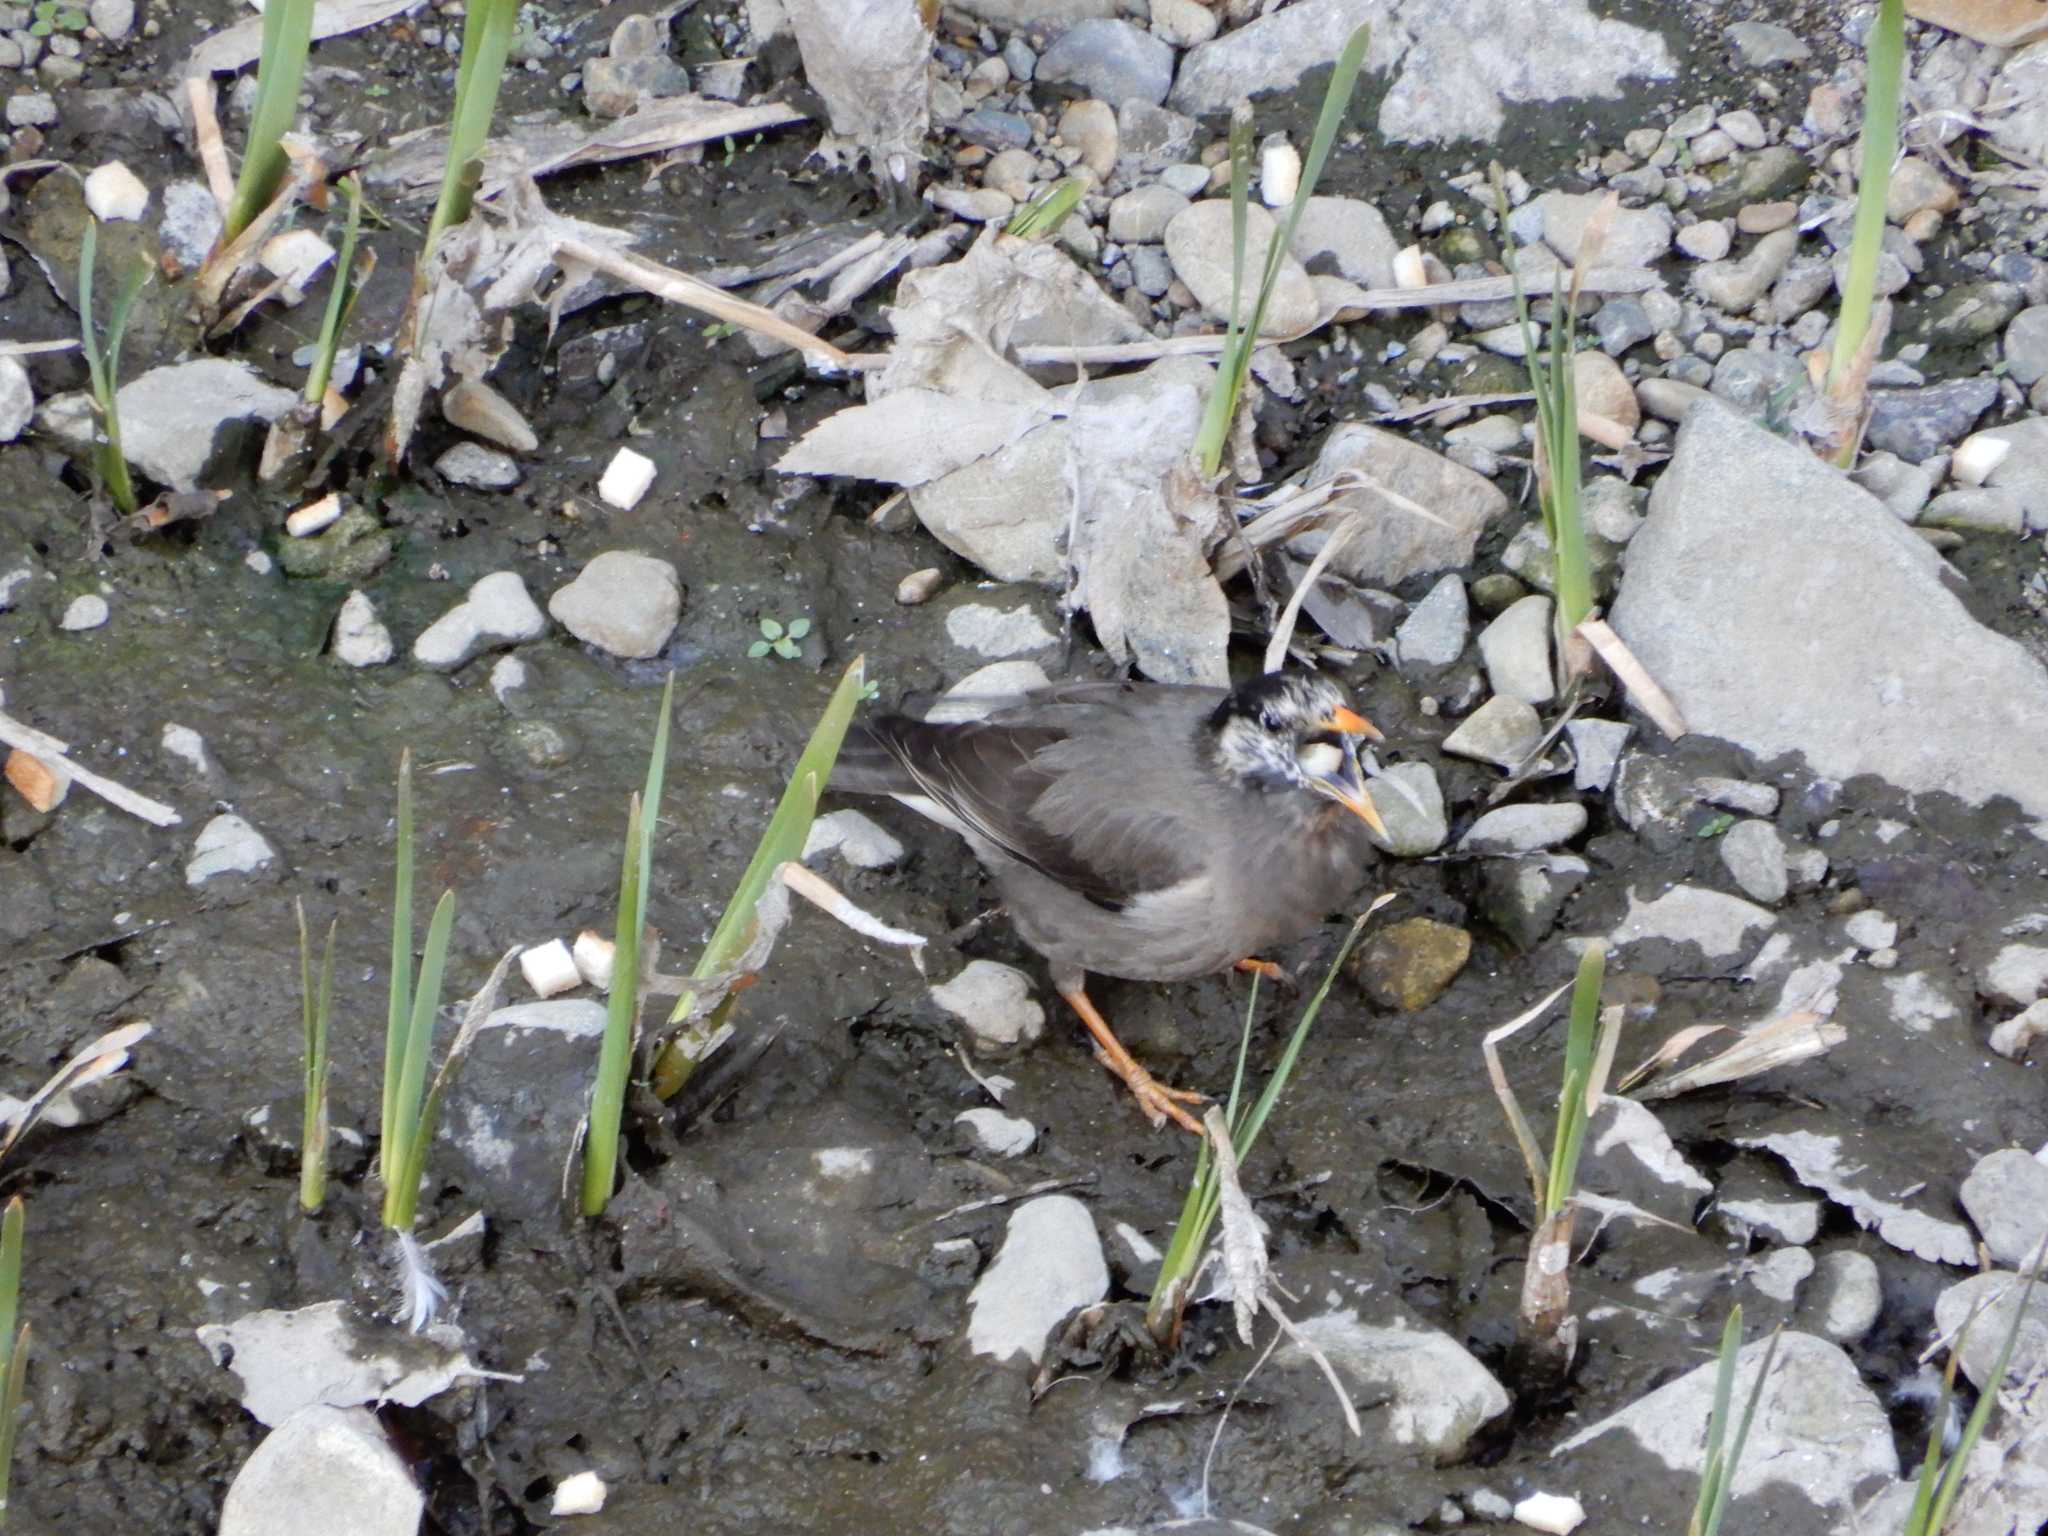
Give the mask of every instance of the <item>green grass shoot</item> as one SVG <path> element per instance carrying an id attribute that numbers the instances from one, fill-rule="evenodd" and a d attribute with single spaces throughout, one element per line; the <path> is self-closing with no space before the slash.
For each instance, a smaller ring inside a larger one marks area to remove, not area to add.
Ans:
<path id="1" fill-rule="evenodd" d="M 329 924 L 316 992 L 312 962 L 312 945 L 302 902 L 295 902 L 300 946 L 304 1071 L 300 1185 L 299 1196 L 302 1209 L 309 1214 L 318 1212 L 324 1203 L 327 1183 L 330 1123 L 329 1102 L 329 1027 L 331 1021 L 335 948 L 338 920 Z"/>
<path id="2" fill-rule="evenodd" d="M 423 1166 L 424 1142 L 433 1130 L 422 1114 L 422 1101 L 451 933 L 455 902 L 453 891 L 444 892 L 432 915 L 415 985 L 412 967 L 412 905 L 414 858 L 411 753 L 402 753 L 399 782 L 397 855 L 379 1167 L 385 1187 L 382 1220 L 395 1231 L 410 1231 L 417 1213 L 418 1169 Z"/>
<path id="3" fill-rule="evenodd" d="M 1348 109 L 1369 42 L 1370 26 L 1362 25 L 1353 32 L 1335 62 L 1295 194 L 1266 251 L 1249 318 L 1241 317 L 1252 127 L 1248 109 L 1234 113 L 1230 131 L 1231 192 L 1233 240 L 1232 302 L 1224 344 L 1196 438 L 1195 455 L 1203 477 L 1213 480 L 1220 470 L 1224 450 L 1257 346 L 1266 311 L 1307 202 L 1321 176 L 1338 129 Z"/>
<path id="4" fill-rule="evenodd" d="M 1965 1425 L 1952 1455 L 1943 1457 L 1942 1446 L 1962 1345 L 1978 1314 L 1974 1311 L 1961 1330 L 1944 1368 L 1942 1385 L 1903 1536 L 1940 1536 L 1947 1524 L 1975 1450 L 2003 1389 L 2017 1341 L 2028 1316 L 2028 1305 L 2043 1265 L 2044 1242 L 2028 1269 L 1990 1377 L 1982 1383 L 1979 1398 Z"/>
<path id="5" fill-rule="evenodd" d="M 1898 148 L 1898 128 L 1904 46 L 1904 0 L 1881 0 L 1867 37 L 1867 64 L 1858 195 L 1850 252 L 1827 381 L 1827 394 L 1838 398 L 1858 371 L 1857 359 L 1869 329 L 1886 221 L 1886 206 L 1892 167 Z M 1851 428 L 1838 452 L 1852 457 L 1858 434 Z"/>
<path id="6" fill-rule="evenodd" d="M 271 202 L 288 173 L 288 161 L 280 142 L 297 115 L 305 63 L 310 49 L 315 0 L 272 0 L 263 8 L 257 89 L 241 171 L 224 217 L 223 245 L 239 236 Z"/>
<path id="7" fill-rule="evenodd" d="M 0 1224 L 0 1528 L 6 1524 L 12 1461 L 19 1420 L 19 1411 L 24 1392 L 30 1330 L 27 1324 L 17 1325 L 25 1216 L 24 1203 L 18 1195 L 9 1201 Z"/>
<path id="8" fill-rule="evenodd" d="M 699 979 L 725 973 L 748 948 L 754 925 L 755 909 L 777 867 L 800 856 L 840 747 L 866 686 L 864 658 L 856 657 L 840 680 L 795 767 L 781 799 L 691 976 Z M 705 1018 L 690 1023 L 666 1043 L 656 1059 L 652 1079 L 656 1094 L 669 1100 L 684 1086 L 725 1026 L 738 994 L 734 994 Z M 671 1026 L 689 1015 L 696 995 L 685 990 L 670 1017 Z"/>
<path id="9" fill-rule="evenodd" d="M 380 1126 L 388 1131 L 397 1121 L 396 1107 L 412 1007 L 412 902 L 414 879 L 413 779 L 411 750 L 402 750 L 399 768 L 396 820 L 396 847 L 391 946 L 389 967 L 386 1045 L 382 1083 Z M 380 1177 L 388 1190 L 396 1183 L 400 1148 L 387 1137 L 380 1143 Z"/>
<path id="10" fill-rule="evenodd" d="M 1709 1423 L 1700 1485 L 1688 1527 L 1688 1536 L 1717 1536 L 1731 1493 L 1734 1478 L 1777 1351 L 1780 1332 L 1774 1329 L 1742 1415 L 1731 1436 L 1728 1431 L 1736 1367 L 1742 1344 L 1742 1308 L 1737 1303 L 1726 1321 L 1719 1349 L 1715 1391 Z"/>
<path id="11" fill-rule="evenodd" d="M 481 155 L 486 143 L 514 35 L 520 0 L 471 0 L 464 21 L 463 40 L 457 76 L 447 162 L 441 188 L 419 260 L 425 265 L 443 231 L 467 219 L 481 175 Z"/>
<path id="12" fill-rule="evenodd" d="M 1006 234 L 1027 239 L 1040 239 L 1053 236 L 1078 205 L 1085 191 L 1081 178 L 1070 177 L 1061 179 L 1014 213 L 1004 228 Z"/>
<path id="13" fill-rule="evenodd" d="M 1618 1032 L 1618 1014 L 1604 1034 L 1599 1028 L 1599 1005 L 1605 966 L 1605 947 L 1594 941 L 1582 953 L 1573 991 L 1557 1122 L 1548 1174 L 1540 1199 L 1540 1215 L 1545 1221 L 1556 1214 L 1575 1193 L 1577 1171 L 1589 1119 L 1603 1091 Z"/>
<path id="14" fill-rule="evenodd" d="M 1314 995 L 1305 1004 L 1279 1060 L 1257 1100 L 1246 1106 L 1243 1102 L 1246 1068 L 1259 991 L 1255 972 L 1225 1114 L 1233 1149 L 1240 1162 L 1248 1156 L 1298 1063 L 1300 1053 L 1334 983 L 1364 927 L 1383 902 L 1384 897 L 1353 922 Z M 1186 1298 L 1220 1208 L 1221 1189 L 1210 1144 L 1202 1139 L 1194 1174 L 1147 1306 L 1146 1323 L 1154 1337 L 1163 1341 L 1177 1333 Z"/>
<path id="15" fill-rule="evenodd" d="M 362 270 L 357 269 L 356 258 L 362 211 L 361 179 L 352 173 L 338 183 L 348 203 L 348 212 L 312 366 L 307 377 L 303 398 L 316 407 L 324 402 L 340 345 L 341 335 L 359 292 L 375 265 L 374 250 L 365 250 Z"/>
<path id="16" fill-rule="evenodd" d="M 653 843 L 658 825 L 675 683 L 672 672 L 664 688 L 643 793 L 630 800 L 619 890 L 606 1028 L 593 1089 L 584 1149 L 582 1209 L 586 1216 L 602 1215 L 615 1185 L 625 1094 L 633 1057 L 641 987 L 641 939 L 645 929 Z"/>
<path id="17" fill-rule="evenodd" d="M 100 422 L 93 453 L 95 466 L 112 502 L 124 516 L 133 516 L 139 505 L 122 447 L 118 403 L 120 356 L 129 314 L 150 272 L 149 264 L 139 258 L 110 308 L 104 348 L 98 339 L 94 310 L 98 220 L 88 214 L 82 240 L 77 294 L 81 325 L 81 346 L 89 372 L 90 388 Z"/>
<path id="18" fill-rule="evenodd" d="M 1553 275 L 1550 323 L 1546 339 L 1539 345 L 1508 226 L 1507 200 L 1497 164 L 1494 168 L 1495 200 L 1508 250 L 1517 314 L 1537 416 L 1538 499 L 1544 527 L 1553 551 L 1558 666 L 1563 671 L 1573 650 L 1566 642 L 1593 608 L 1593 585 L 1582 515 L 1583 480 L 1575 369 L 1577 300 L 1598 237 L 1589 231 L 1565 289 Z"/>

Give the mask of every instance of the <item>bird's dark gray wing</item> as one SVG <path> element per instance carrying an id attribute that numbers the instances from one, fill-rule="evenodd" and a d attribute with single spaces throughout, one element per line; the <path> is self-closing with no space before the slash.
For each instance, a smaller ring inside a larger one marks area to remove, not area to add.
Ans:
<path id="1" fill-rule="evenodd" d="M 1206 690 L 1134 690 L 1128 685 L 1098 683 L 1045 689 L 981 722 L 933 723 L 892 716 L 857 728 L 853 774 L 841 788 L 927 796 L 978 839 L 1102 906 L 1114 908 L 1199 873 L 1204 844 L 1187 817 L 1203 785 L 1195 755 L 1193 726 L 1214 705 Z M 873 769 L 878 748 L 898 770 L 887 783 Z"/>

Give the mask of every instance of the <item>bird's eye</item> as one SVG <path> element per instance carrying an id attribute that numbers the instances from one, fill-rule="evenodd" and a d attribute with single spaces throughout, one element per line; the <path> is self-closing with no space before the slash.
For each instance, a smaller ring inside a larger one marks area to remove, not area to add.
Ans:
<path id="1" fill-rule="evenodd" d="M 1335 774 L 1343 763 L 1343 754 L 1340 748 L 1330 743 L 1316 742 L 1303 747 L 1298 754 L 1298 762 L 1303 771 L 1312 778 L 1326 778 Z"/>

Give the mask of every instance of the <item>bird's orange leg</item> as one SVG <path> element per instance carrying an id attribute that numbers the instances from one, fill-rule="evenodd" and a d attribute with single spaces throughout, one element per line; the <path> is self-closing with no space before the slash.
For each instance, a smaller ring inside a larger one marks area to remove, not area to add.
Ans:
<path id="1" fill-rule="evenodd" d="M 1235 962 L 1234 968 L 1238 971 L 1257 975 L 1270 982 L 1292 986 L 1292 979 L 1288 972 L 1276 962 L 1250 957 Z"/>
<path id="2" fill-rule="evenodd" d="M 1206 1095 L 1168 1087 L 1158 1082 L 1118 1040 L 1083 988 L 1078 987 L 1061 993 L 1093 1037 L 1097 1059 L 1125 1082 L 1156 1129 L 1169 1118 L 1197 1136 L 1203 1135 L 1202 1126 L 1181 1105 L 1206 1102 Z"/>

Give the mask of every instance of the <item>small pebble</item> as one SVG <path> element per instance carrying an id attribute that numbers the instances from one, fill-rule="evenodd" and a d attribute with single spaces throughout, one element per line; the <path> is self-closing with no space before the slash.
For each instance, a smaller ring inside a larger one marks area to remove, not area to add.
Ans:
<path id="1" fill-rule="evenodd" d="M 912 572 L 901 579 L 896 589 L 895 598 L 898 603 L 907 606 L 916 606 L 928 601 L 943 583 L 943 574 L 939 567 L 931 567 Z"/>
<path id="2" fill-rule="evenodd" d="M 72 600 L 60 620 L 59 628 L 66 631 L 81 631 L 101 627 L 109 621 L 110 609 L 105 599 L 97 594 L 84 594 Z"/>

